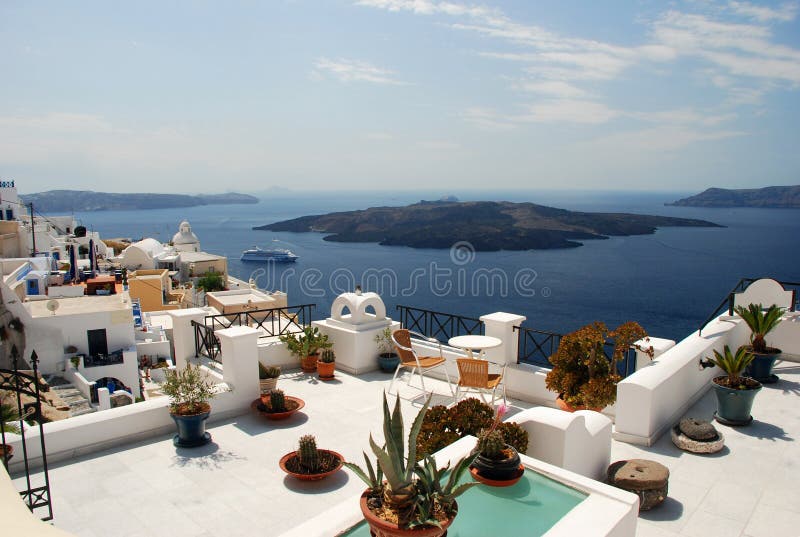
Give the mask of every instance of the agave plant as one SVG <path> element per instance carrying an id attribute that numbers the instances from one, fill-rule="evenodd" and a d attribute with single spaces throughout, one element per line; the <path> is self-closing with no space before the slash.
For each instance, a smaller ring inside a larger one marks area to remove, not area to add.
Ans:
<path id="1" fill-rule="evenodd" d="M 445 480 L 445 475 L 450 465 L 438 470 L 432 457 L 427 456 L 422 467 L 416 463 L 416 452 L 417 438 L 430 403 L 430 396 L 414 420 L 408 435 L 408 454 L 404 434 L 404 425 L 398 395 L 393 411 L 390 412 L 385 393 L 383 403 L 385 445 L 379 446 L 370 434 L 370 447 L 377 459 L 374 467 L 365 452 L 366 471 L 353 463 L 345 462 L 345 466 L 350 469 L 367 484 L 373 494 L 380 495 L 385 506 L 398 514 L 400 528 L 412 528 L 418 526 L 441 526 L 435 515 L 437 509 L 454 517 L 454 499 L 476 483 L 472 482 L 464 484 L 458 483 L 474 459 L 474 454 L 459 460 Z"/>
<path id="2" fill-rule="evenodd" d="M 742 373 L 753 360 L 755 356 L 745 347 L 740 347 L 734 354 L 726 344 L 722 353 L 715 350 L 713 358 L 709 357 L 709 361 L 724 371 L 728 376 L 728 387 L 735 388 L 743 384 L 741 380 Z"/>
<path id="3" fill-rule="evenodd" d="M 768 309 L 764 310 L 761 304 L 750 304 L 747 308 L 738 305 L 735 309 L 736 313 L 742 318 L 751 330 L 750 342 L 754 353 L 763 354 L 772 354 L 771 350 L 767 347 L 765 336 L 777 326 L 781 322 L 781 318 L 785 310 L 773 304 Z"/>

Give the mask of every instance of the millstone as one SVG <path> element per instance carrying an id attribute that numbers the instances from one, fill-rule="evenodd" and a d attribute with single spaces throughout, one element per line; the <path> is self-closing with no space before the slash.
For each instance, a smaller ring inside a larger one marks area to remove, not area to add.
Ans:
<path id="1" fill-rule="evenodd" d="M 714 440 L 718 437 L 718 433 L 714 426 L 709 422 L 695 418 L 685 418 L 680 420 L 679 425 L 679 429 L 681 433 L 690 439 L 701 441 L 707 441 Z"/>
<path id="2" fill-rule="evenodd" d="M 633 459 L 626 461 L 620 461 L 616 462 L 609 467 L 608 474 L 608 479 L 610 483 L 620 488 L 631 491 L 640 490 L 647 490 L 661 488 L 666 484 L 669 476 L 669 471 L 666 467 L 655 461 L 640 459 Z"/>
<path id="3" fill-rule="evenodd" d="M 655 461 L 639 459 L 617 461 L 609 466 L 607 474 L 607 482 L 616 487 L 636 494 L 640 500 L 639 511 L 646 511 L 660 504 L 666 499 L 668 492 L 668 483 L 669 471 L 666 467 Z"/>
<path id="4" fill-rule="evenodd" d="M 674 426 L 671 431 L 671 438 L 673 443 L 679 448 L 685 451 L 701 454 L 706 454 L 719 452 L 724 446 L 724 437 L 722 433 L 718 433 L 716 438 L 704 441 L 700 440 L 695 440 L 690 438 L 681 432 L 679 426 Z"/>

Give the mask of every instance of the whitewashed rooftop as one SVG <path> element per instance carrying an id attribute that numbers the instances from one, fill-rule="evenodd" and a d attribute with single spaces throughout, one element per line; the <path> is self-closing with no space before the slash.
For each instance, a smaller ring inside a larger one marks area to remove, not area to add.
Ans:
<path id="1" fill-rule="evenodd" d="M 298 483 L 284 476 L 277 464 L 281 455 L 295 448 L 299 436 L 314 433 L 320 447 L 337 450 L 351 460 L 360 460 L 370 432 L 381 430 L 380 400 L 390 376 L 378 372 L 356 377 L 337 372 L 338 380 L 327 384 L 300 372 L 283 375 L 278 386 L 306 401 L 304 412 L 285 422 L 272 422 L 250 413 L 208 426 L 214 443 L 198 449 L 175 449 L 168 435 L 52 465 L 50 471 L 55 525 L 82 537 L 107 536 L 224 536 L 278 535 L 364 489 L 362 482 L 345 470 L 320 483 Z M 711 457 L 680 452 L 665 434 L 652 448 L 613 442 L 612 460 L 637 457 L 660 461 L 670 469 L 669 497 L 661 507 L 640 515 L 638 535 L 644 537 L 797 537 L 800 533 L 800 504 L 797 500 L 797 484 L 800 480 L 800 451 L 795 440 L 800 436 L 800 365 L 785 362 L 775 368 L 782 381 L 764 388 L 755 400 L 753 425 L 737 429 L 717 425 L 726 437 L 726 449 Z M 717 406 L 710 391 L 686 415 L 709 419 Z M 417 408 L 409 400 L 419 393 L 401 386 L 405 416 L 413 416 Z M 439 394 L 434 402 L 449 402 L 444 382 L 431 381 Z M 531 406 L 511 401 L 515 410 Z"/>

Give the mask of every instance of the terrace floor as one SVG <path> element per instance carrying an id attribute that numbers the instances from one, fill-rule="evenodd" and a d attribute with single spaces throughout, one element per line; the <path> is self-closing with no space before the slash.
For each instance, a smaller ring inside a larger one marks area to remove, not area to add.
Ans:
<path id="1" fill-rule="evenodd" d="M 175 449 L 168 435 L 52 465 L 50 471 L 55 525 L 82 537 L 107 536 L 202 536 L 277 535 L 363 490 L 364 484 L 345 470 L 319 483 L 298 483 L 285 476 L 278 467 L 278 458 L 295 448 L 299 436 L 314 433 L 320 447 L 337 450 L 350 460 L 360 460 L 370 432 L 381 431 L 380 395 L 391 377 L 380 372 L 355 377 L 339 373 L 336 382 L 320 382 L 306 374 L 289 372 L 280 379 L 278 387 L 307 401 L 303 412 L 284 422 L 271 422 L 250 413 L 208 426 L 214 442 L 197 449 Z M 755 400 L 753 425 L 740 429 L 718 426 L 726 438 L 727 447 L 719 455 L 703 456 L 685 453 L 672 446 L 668 434 L 648 448 L 613 442 L 612 460 L 637 457 L 658 460 L 671 470 L 669 498 L 657 509 L 641 515 L 637 536 L 648 537 L 698 536 L 797 537 L 800 533 L 800 509 L 795 490 L 800 478 L 799 453 L 795 440 L 800 434 L 800 365 L 782 364 L 777 371 L 782 380 L 776 385 L 765 387 Z M 709 392 L 686 414 L 710 419 L 716 404 Z M 404 415 L 413 416 L 417 408 L 408 400 L 418 393 L 402 388 Z M 439 393 L 447 393 L 443 382 L 432 381 Z M 515 409 L 527 408 L 531 405 L 511 401 Z M 449 401 L 440 395 L 433 403 Z"/>

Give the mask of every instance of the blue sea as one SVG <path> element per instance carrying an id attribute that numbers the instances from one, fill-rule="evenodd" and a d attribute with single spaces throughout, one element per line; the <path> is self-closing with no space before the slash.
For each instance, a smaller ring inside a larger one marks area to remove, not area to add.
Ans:
<path id="1" fill-rule="evenodd" d="M 610 192 L 525 191 L 473 192 L 289 192 L 264 196 L 260 204 L 194 207 L 182 209 L 75 213 L 80 222 L 107 237 L 153 237 L 167 243 L 183 218 L 188 219 L 204 250 L 229 257 L 229 273 L 242 279 L 254 278 L 260 288 L 287 291 L 290 304 L 316 303 L 315 318 L 327 317 L 333 297 L 358 285 L 381 294 L 391 316 L 398 304 L 475 317 L 498 310 L 526 315 L 525 326 L 564 333 L 599 319 L 612 327 L 629 320 L 639 321 L 652 336 L 681 339 L 697 328 L 742 277 L 771 277 L 786 281 L 800 281 L 800 209 L 720 209 L 669 207 L 663 204 L 692 194 L 687 192 L 628 193 Z M 526 201 L 573 210 L 603 212 L 625 212 L 705 219 L 727 227 L 719 228 L 660 228 L 655 234 L 587 241 L 580 248 L 537 251 L 473 252 L 467 243 L 448 251 L 323 241 L 323 234 L 255 231 L 251 227 L 295 217 L 376 206 L 399 206 L 425 199 L 434 199 L 453 193 L 463 200 L 489 200 Z M 289 248 L 300 257 L 295 264 L 255 264 L 238 261 L 242 251 L 253 246 Z"/>

